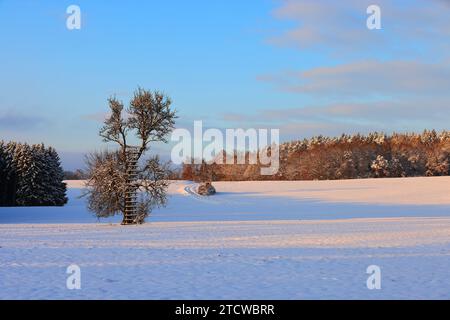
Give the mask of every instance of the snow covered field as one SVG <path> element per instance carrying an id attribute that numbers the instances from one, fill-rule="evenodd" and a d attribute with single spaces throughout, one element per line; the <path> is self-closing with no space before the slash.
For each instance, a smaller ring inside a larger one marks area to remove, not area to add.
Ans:
<path id="1" fill-rule="evenodd" d="M 288 299 L 361 298 L 365 299 L 450 298 L 450 177 L 423 178 L 280 182 L 215 182 L 218 195 L 209 198 L 199 197 L 192 192 L 195 185 L 187 182 L 175 182 L 170 186 L 169 206 L 155 211 L 144 226 L 119 226 L 120 217 L 98 222 L 85 208 L 84 200 L 79 198 L 82 184 L 69 181 L 69 204 L 61 208 L 0 208 L 0 299 L 45 299 L 50 298 L 77 299 Z M 81 267 L 81 290 L 67 290 L 66 285 L 66 269 L 71 263 Z M 381 290 L 368 290 L 366 269 L 370 264 L 381 267 Z"/>

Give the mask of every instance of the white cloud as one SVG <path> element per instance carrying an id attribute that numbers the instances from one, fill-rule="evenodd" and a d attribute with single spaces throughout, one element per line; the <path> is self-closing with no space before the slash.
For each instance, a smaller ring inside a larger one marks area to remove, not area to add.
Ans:
<path id="1" fill-rule="evenodd" d="M 307 49 L 322 50 L 328 53 L 372 57 L 381 51 L 385 54 L 395 55 L 400 54 L 415 57 L 431 52 L 436 55 L 449 48 L 448 38 L 450 34 L 450 6 L 448 1 L 440 0 L 393 1 L 385 0 L 378 0 L 374 2 L 381 8 L 382 30 L 371 31 L 367 29 L 366 24 L 367 15 L 366 10 L 368 6 L 374 4 L 373 0 L 349 0 L 343 1 L 311 0 L 285 0 L 273 11 L 273 16 L 279 20 L 292 22 L 293 26 L 286 28 L 275 36 L 268 39 L 271 44 L 293 47 L 303 50 Z"/>
<path id="2" fill-rule="evenodd" d="M 439 95 L 450 96 L 450 65 L 446 63 L 435 64 L 416 61 L 384 61 L 369 60 L 355 62 L 328 67 L 320 67 L 302 71 L 290 71 L 273 77 L 265 81 L 271 81 L 278 85 L 282 90 L 313 95 L 327 95 L 331 97 L 350 97 L 368 98 L 381 95 L 388 96 L 410 95 L 415 96 L 419 95 L 434 96 Z"/>

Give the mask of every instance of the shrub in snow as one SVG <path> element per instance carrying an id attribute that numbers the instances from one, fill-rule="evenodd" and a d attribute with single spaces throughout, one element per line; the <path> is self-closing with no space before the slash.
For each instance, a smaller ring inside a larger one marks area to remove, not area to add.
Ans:
<path id="1" fill-rule="evenodd" d="M 197 193 L 201 195 L 206 196 L 214 195 L 217 192 L 211 183 L 212 182 L 206 182 L 200 184 L 197 189 Z"/>

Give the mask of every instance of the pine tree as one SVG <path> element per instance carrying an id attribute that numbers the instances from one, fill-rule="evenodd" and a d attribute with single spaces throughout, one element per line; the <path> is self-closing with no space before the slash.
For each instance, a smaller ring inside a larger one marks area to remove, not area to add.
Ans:
<path id="1" fill-rule="evenodd" d="M 34 193 L 35 185 L 35 177 L 37 173 L 31 147 L 27 144 L 22 144 L 18 146 L 16 155 L 17 159 L 17 171 L 19 179 L 18 180 L 16 199 L 17 205 L 22 206 L 29 206 L 36 205 L 37 199 Z"/>
<path id="2" fill-rule="evenodd" d="M 6 149 L 6 158 L 5 156 L 6 162 L 6 193 L 5 197 L 6 201 L 5 206 L 11 206 L 16 205 L 16 193 L 18 181 L 19 177 L 17 171 L 17 158 L 15 157 L 18 144 L 14 142 L 9 142 L 6 146 L 5 151 Z"/>
<path id="3" fill-rule="evenodd" d="M 8 143 L 0 142 L 0 176 L 1 180 L 0 189 L 0 205 L 9 206 L 47 206 L 62 205 L 67 202 L 66 191 L 66 187 L 63 181 L 63 171 L 56 151 L 52 148 L 46 149 L 43 144 L 29 146 L 31 145 L 11 142 Z"/>
<path id="4" fill-rule="evenodd" d="M 45 180 L 47 182 L 46 185 L 49 191 L 49 202 L 56 206 L 61 206 L 67 203 L 66 190 L 66 185 L 63 181 L 64 177 L 64 172 L 62 168 L 59 156 L 54 148 L 51 147 L 46 150 L 46 156 L 48 169 L 48 173 Z"/>
<path id="5" fill-rule="evenodd" d="M 8 181 L 7 179 L 8 175 L 7 166 L 8 168 L 7 162 L 6 143 L 5 145 L 4 141 L 0 141 L 0 206 L 5 206 L 7 203 L 7 194 Z"/>

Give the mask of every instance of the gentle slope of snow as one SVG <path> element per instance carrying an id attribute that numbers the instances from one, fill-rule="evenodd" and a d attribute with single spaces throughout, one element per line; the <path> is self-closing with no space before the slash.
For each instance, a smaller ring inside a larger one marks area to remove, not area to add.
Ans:
<path id="1" fill-rule="evenodd" d="M 62 208 L 0 208 L 0 299 L 30 298 L 97 299 L 120 298 L 153 299 L 279 299 L 320 298 L 361 298 L 376 299 L 431 298 L 446 299 L 450 297 L 450 177 L 427 178 L 349 180 L 343 181 L 250 182 L 215 182 L 218 195 L 207 198 L 192 194 L 192 183 L 175 181 L 170 188 L 169 206 L 155 211 L 145 225 L 124 227 L 117 224 L 99 223 L 86 211 L 83 199 L 78 199 L 83 184 L 69 180 L 69 204 Z M 66 290 L 66 267 L 73 263 L 80 265 L 82 272 L 82 290 Z M 366 268 L 374 263 L 382 269 L 382 290 L 368 290 Z M 120 221 L 118 217 L 108 221 Z"/>

